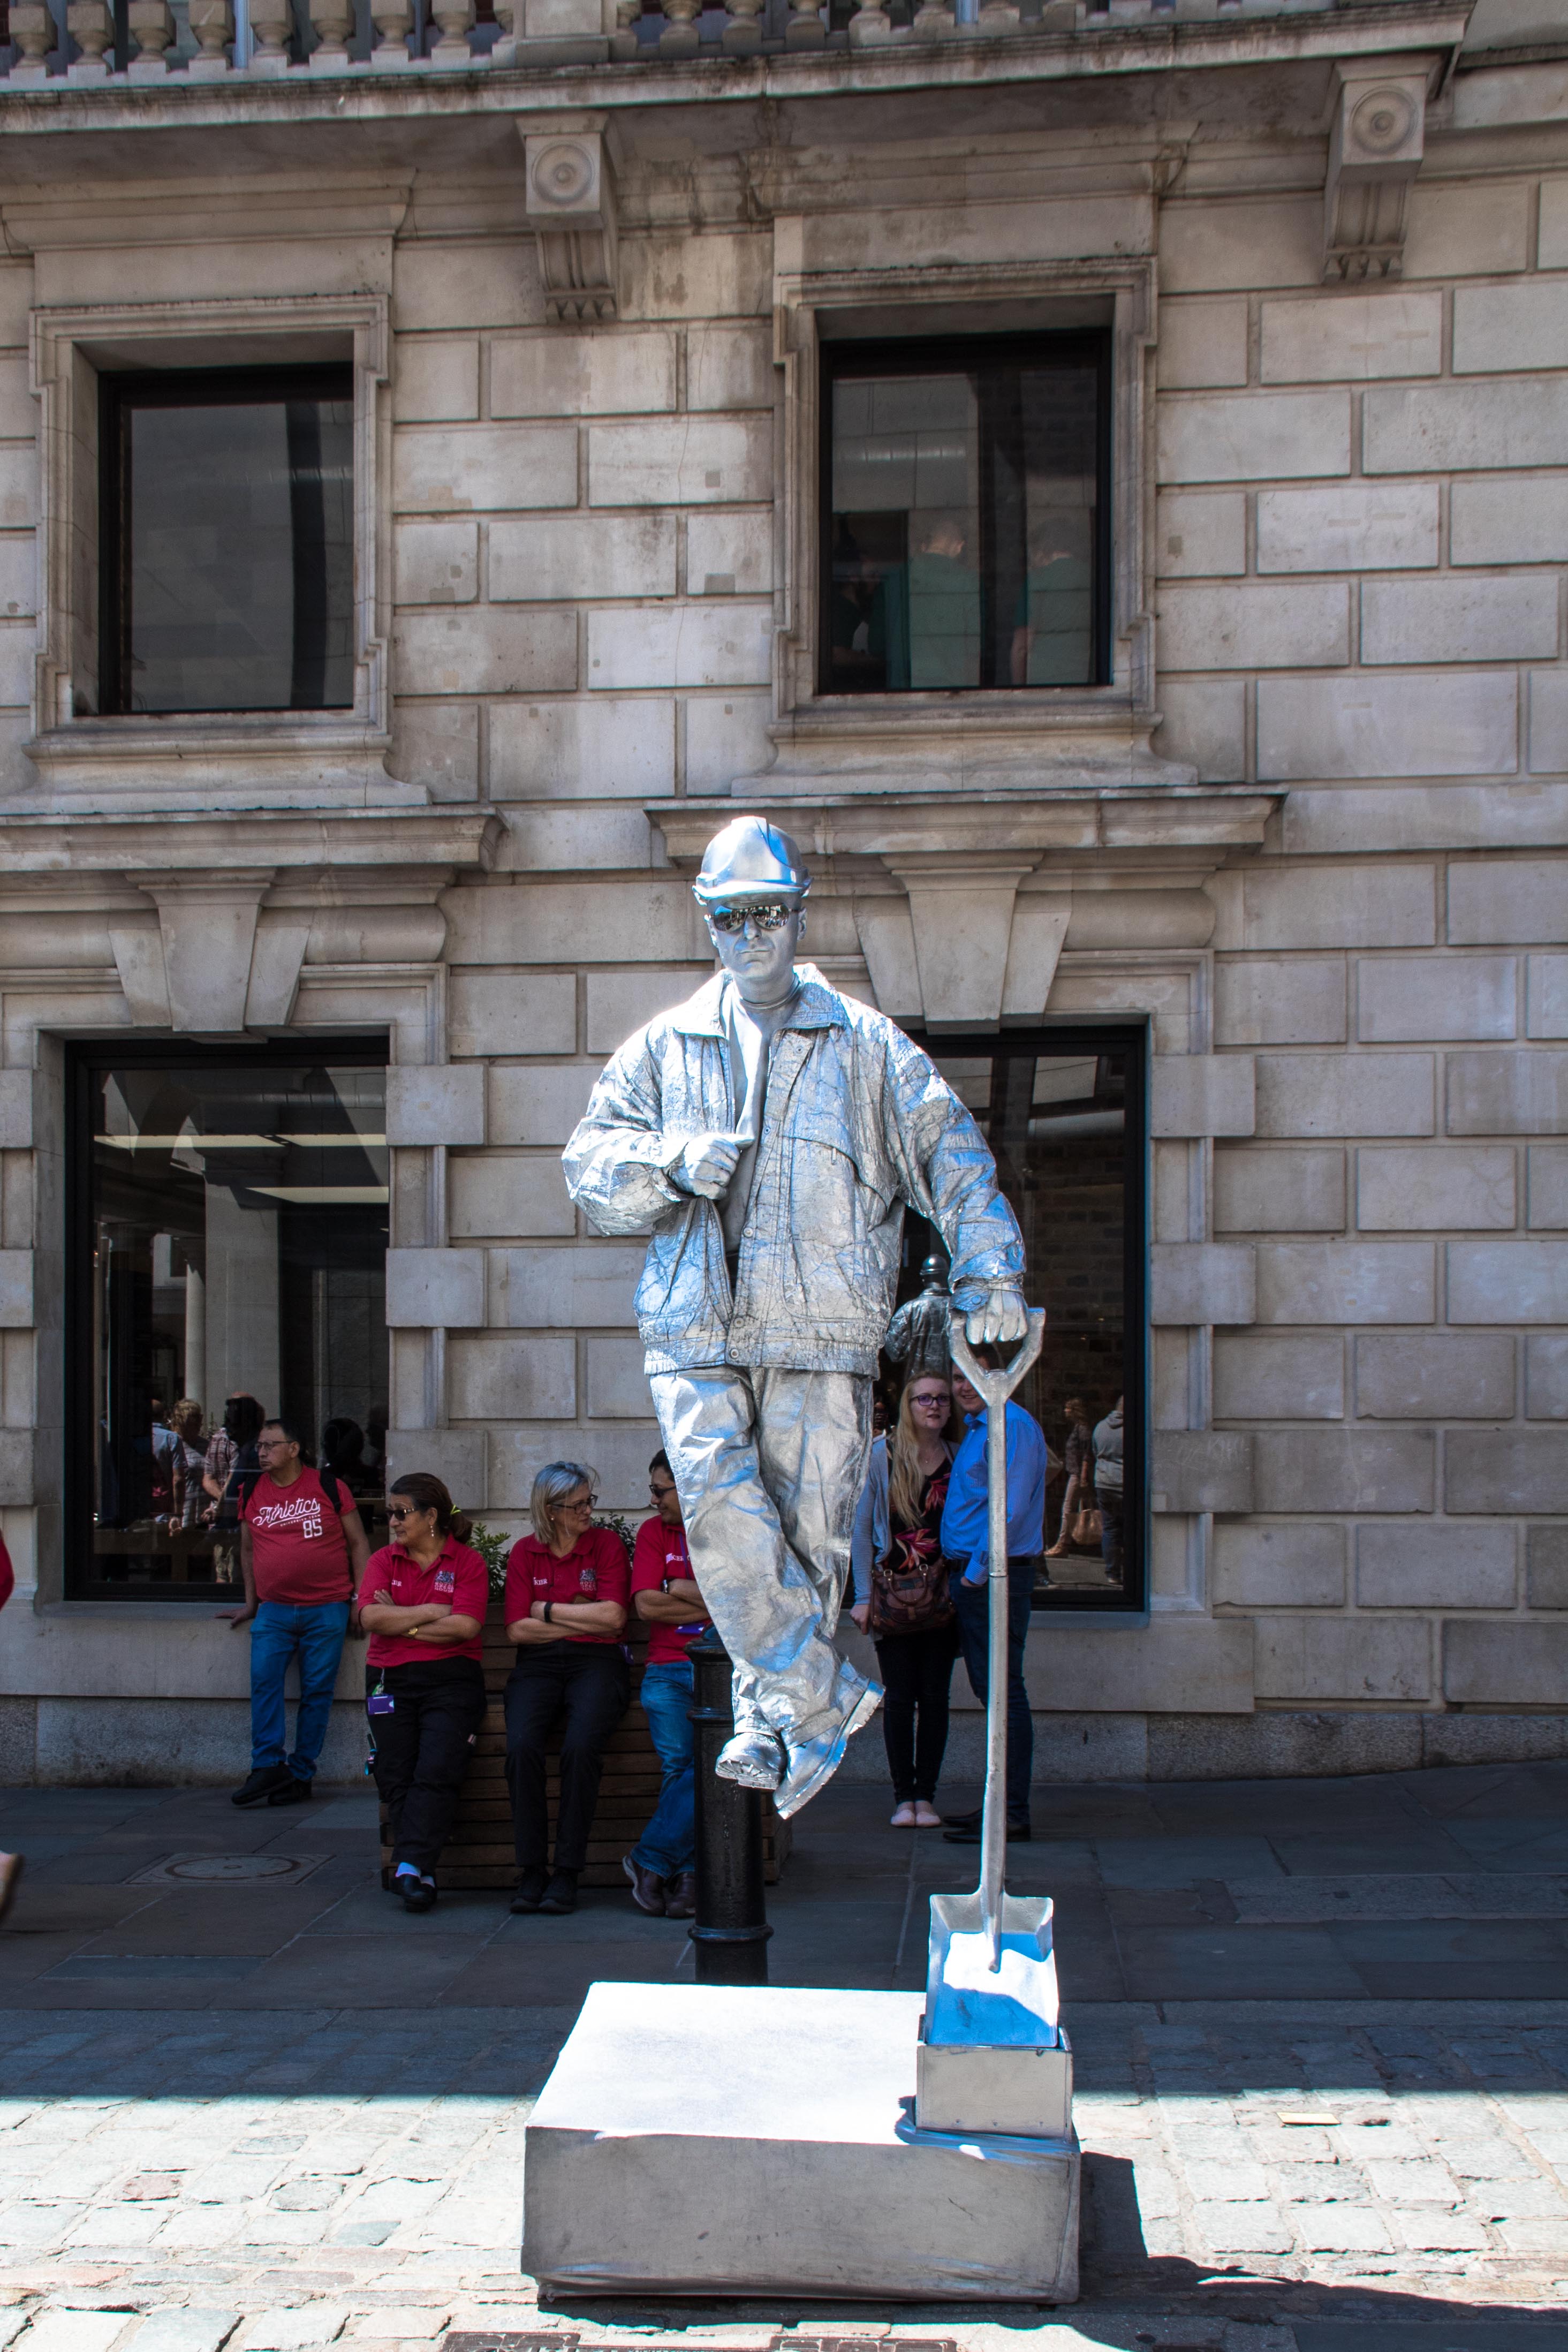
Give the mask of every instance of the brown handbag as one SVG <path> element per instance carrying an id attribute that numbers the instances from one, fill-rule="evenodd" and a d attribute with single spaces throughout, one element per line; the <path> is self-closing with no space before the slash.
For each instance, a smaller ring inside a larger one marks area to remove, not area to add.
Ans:
<path id="1" fill-rule="evenodd" d="M 905 1570 L 894 1570 L 890 1561 L 873 1567 L 868 1625 L 873 1634 L 894 1635 L 937 1629 L 953 1622 L 956 1613 L 949 1591 L 946 1562 L 941 1559 L 928 1559 Z"/>
<path id="2" fill-rule="evenodd" d="M 1103 1530 L 1103 1514 L 1097 1507 L 1090 1506 L 1079 1510 L 1075 1516 L 1071 1531 L 1071 1540 L 1077 1547 L 1099 1549 L 1102 1543 Z"/>

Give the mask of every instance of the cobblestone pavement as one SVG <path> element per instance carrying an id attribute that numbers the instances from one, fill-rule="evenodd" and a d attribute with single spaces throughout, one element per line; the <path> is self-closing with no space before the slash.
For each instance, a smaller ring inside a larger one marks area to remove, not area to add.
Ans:
<path id="1" fill-rule="evenodd" d="M 149 1806 L 107 1791 L 53 1801 L 54 1832 L 27 1791 L 37 1832 L 35 1884 L 0 1944 L 0 1999 L 13 1983 L 28 2005 L 0 2012 L 0 2352 L 311 2352 L 319 2345 L 475 2352 L 509 2334 L 541 2352 L 635 2343 L 801 2352 L 871 2336 L 994 2352 L 1025 2336 L 1043 2352 L 1146 2344 L 1276 2352 L 1561 2352 L 1568 2334 L 1568 1999 L 1325 1999 L 1295 1993 L 1286 1956 L 1281 1999 L 1080 2000 L 1071 2005 L 1085 2161 L 1084 2298 L 1071 2312 L 783 2305 L 540 2307 L 517 2269 L 522 2125 L 576 2012 L 528 1945 L 502 1947 L 488 1916 L 492 1979 L 511 1979 L 507 2000 L 452 2000 L 453 1975 L 420 1981 L 434 1941 L 385 1901 L 337 1946 L 335 1998 L 307 2001 L 247 1977 L 241 2008 L 197 1968 L 182 1995 L 179 1959 L 267 1938 L 212 1925 L 255 1915 L 220 1887 L 175 1893 L 174 1931 L 142 1937 L 108 2009 L 66 1966 L 87 1929 L 110 1961 L 93 1906 L 62 1927 L 71 1889 L 144 1895 L 148 1842 L 199 1852 L 249 1851 L 217 1799 L 183 1795 L 150 1841 Z M 1560 1830 L 1530 1795 L 1511 1816 L 1497 1774 L 1473 1783 L 1490 1830 L 1481 1844 L 1528 1913 L 1561 1883 Z M 1462 1923 L 1442 1962 L 1487 1990 L 1489 1939 L 1506 1931 L 1467 1873 L 1434 1871 L 1420 1832 L 1409 1900 Z M 1322 1912 L 1334 1860 L 1314 1848 L 1297 1873 L 1189 1872 L 1231 1889 L 1219 1921 L 1247 1917 L 1235 1890 L 1263 1877 L 1270 1917 Z M 872 1812 L 859 1828 L 848 1802 L 818 1832 L 842 1874 L 841 1904 L 860 1904 L 853 1853 L 875 1880 L 887 1849 Z M 1361 1914 L 1400 1922 L 1398 1889 L 1369 1852 L 1354 1889 Z M 1119 1864 L 1145 1886 L 1161 1876 L 1143 1824 Z M 318 1813 L 273 1841 L 297 1853 L 322 1851 Z M 621 1911 L 601 1917 L 597 1949 L 630 1950 Z M 1279 1783 L 1279 1820 L 1300 1824 L 1311 1792 Z M 1267 1783 L 1251 1786 L 1251 1834 L 1266 1843 Z M 594 1915 L 568 1926 L 591 1973 Z M 333 1895 L 359 1902 L 363 1853 Z M 1193 1946 L 1172 1973 L 1186 1992 L 1201 1957 Z M 1449 1812 L 1464 1793 L 1457 1772 L 1441 1779 Z M 199 1900 L 215 1906 L 200 1935 L 188 1923 Z M 49 1952 L 26 1955 L 29 1915 Z M 658 1973 L 680 1965 L 666 1928 Z M 918 1874 L 954 1875 L 951 1850 Z"/>

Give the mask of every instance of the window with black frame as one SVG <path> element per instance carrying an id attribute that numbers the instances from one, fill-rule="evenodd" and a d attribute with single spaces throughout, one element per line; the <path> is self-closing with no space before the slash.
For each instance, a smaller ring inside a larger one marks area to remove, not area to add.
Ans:
<path id="1" fill-rule="evenodd" d="M 347 709 L 354 703 L 353 384 L 349 366 L 110 375 L 100 378 L 101 517 L 100 711 L 153 715 Z"/>
<path id="2" fill-rule="evenodd" d="M 1140 1612 L 1146 1606 L 1145 1496 L 1146 1195 L 1145 1037 L 1141 1028 L 1022 1032 L 925 1040 L 941 1072 L 972 1112 L 996 1159 L 1002 1190 L 1018 1216 L 1025 1244 L 1027 1301 L 1048 1310 L 1047 1332 L 1041 1355 L 1015 1394 L 1041 1424 L 1052 1453 L 1035 1606 L 1052 1610 Z M 918 1294 L 925 1256 L 942 1246 L 925 1220 L 906 1219 L 900 1300 Z M 1122 1487 L 1082 1478 L 1070 1493 L 1069 1466 L 1089 1450 L 1098 1429 L 1106 1452 L 1119 1440 Z"/>
<path id="3" fill-rule="evenodd" d="M 822 346 L 823 460 L 820 690 L 827 695 L 1095 686 L 1108 675 L 1110 339 L 1094 332 Z"/>
<path id="4" fill-rule="evenodd" d="M 73 1057 L 68 1139 L 67 1587 L 68 1597 L 182 1601 L 238 1597 L 237 1504 L 261 1415 L 283 1412 L 300 1421 L 317 1459 L 367 1507 L 383 1489 L 389 1366 L 383 1283 L 389 1223 L 384 1055 L 353 1041 L 278 1051 L 82 1048 Z"/>

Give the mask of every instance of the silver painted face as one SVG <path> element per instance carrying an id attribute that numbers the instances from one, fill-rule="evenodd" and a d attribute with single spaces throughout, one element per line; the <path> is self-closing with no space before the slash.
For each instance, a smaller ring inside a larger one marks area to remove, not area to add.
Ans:
<path id="1" fill-rule="evenodd" d="M 717 927 L 710 913 L 706 919 L 708 935 L 720 963 L 732 977 L 743 1000 L 763 1003 L 778 1002 L 789 988 L 798 945 L 805 926 L 804 909 L 796 908 L 778 928 L 768 929 L 749 918 L 739 930 L 726 930 Z M 750 916 L 752 911 L 740 901 L 731 909 L 715 909 Z"/>

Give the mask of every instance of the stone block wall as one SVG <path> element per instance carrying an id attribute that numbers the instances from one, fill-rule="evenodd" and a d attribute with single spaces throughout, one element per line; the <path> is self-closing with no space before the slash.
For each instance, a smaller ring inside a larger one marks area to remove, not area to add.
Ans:
<path id="1" fill-rule="evenodd" d="M 1568 1191 L 1558 1173 L 1568 1097 L 1562 946 L 1568 939 L 1568 810 L 1559 781 L 1568 762 L 1562 574 L 1568 507 L 1568 299 L 1561 183 L 1528 173 L 1448 181 L 1435 157 L 1414 192 L 1403 281 L 1372 289 L 1322 289 L 1305 205 L 1173 205 L 1163 228 L 1157 534 L 1161 743 L 1211 780 L 1290 788 L 1267 851 L 1215 880 L 1214 1047 L 1253 1066 L 1255 1129 L 1213 1146 L 1213 1232 L 1252 1246 L 1256 1318 L 1213 1336 L 1212 1408 L 1216 1426 L 1252 1433 L 1253 1511 L 1215 1523 L 1208 1591 L 1216 1608 L 1255 1616 L 1260 1706 L 1548 1707 L 1568 1704 L 1568 1635 L 1555 1560 L 1568 1532 L 1559 1426 L 1568 1409 L 1561 1328 L 1568 1318 Z"/>
<path id="2" fill-rule="evenodd" d="M 1450 171 L 1437 135 L 1412 204 L 1403 278 L 1370 288 L 1322 286 L 1322 195 L 1306 152 L 1218 152 L 1158 205 L 1152 580 L 1162 753 L 1279 802 L 1260 847 L 1094 843 L 1037 852 L 1026 887 L 1072 902 L 1045 1015 L 1150 1019 L 1154 1060 L 1155 1612 L 1147 1628 L 1042 1626 L 1030 1660 L 1051 1771 L 1284 1770 L 1555 1751 L 1568 1686 L 1568 180 L 1513 158 Z M 612 1508 L 640 1511 L 656 1435 L 630 1310 L 643 1245 L 595 1239 L 566 1200 L 559 1157 L 606 1054 L 710 969 L 701 924 L 643 807 L 718 793 L 768 764 L 786 482 L 772 307 L 773 226 L 647 168 L 622 239 L 619 318 L 589 329 L 548 324 L 533 247 L 496 191 L 489 231 L 431 184 L 392 238 L 389 473 L 394 778 L 501 817 L 499 854 L 442 895 L 440 969 L 413 1003 L 396 959 L 311 971 L 294 1019 L 392 1030 L 393 1464 L 435 1468 L 497 1528 L 521 1529 L 536 1470 L 555 1454 L 587 1460 Z M 58 1362 L 33 1335 L 35 1252 L 55 1244 L 26 1146 L 0 1127 L 0 1499 L 26 1586 L 34 1533 L 31 1432 Z M 955 219 L 915 181 L 892 215 L 845 205 L 831 250 L 862 262 L 964 248 L 1030 259 L 1049 234 L 1086 262 L 1129 249 L 1131 205 L 992 203 L 981 173 Z M 34 634 L 35 410 L 24 367 L 30 267 L 0 262 L 0 737 L 24 736 Z M 100 910 L 82 903 L 49 942 L 73 975 L 5 999 L 8 1060 L 29 1063 L 38 1033 L 107 1031 L 132 1020 Z M 69 1671 L 109 1698 L 235 1702 L 235 1661 L 149 1634 L 115 1668 L 76 1626 Z M 807 948 L 844 988 L 872 993 L 851 896 L 908 887 L 879 861 L 823 852 Z M 49 1620 L 19 1666 L 18 1608 L 0 1634 L 0 1685 L 19 1706 L 57 1704 L 65 1643 Z M 1493 1734 L 1453 1729 L 1456 1709 L 1521 1719 Z"/>
<path id="3" fill-rule="evenodd" d="M 631 802 L 727 788 L 733 774 L 766 762 L 773 626 L 773 365 L 766 300 L 771 239 L 736 234 L 626 241 L 621 322 L 590 331 L 546 324 L 538 282 L 515 246 L 460 247 L 466 262 L 437 287 L 444 242 L 401 246 L 394 278 L 395 772 L 449 800 Z M 553 863 L 647 864 L 646 826 L 619 824 L 605 812 L 558 835 Z M 538 863 L 538 828 L 518 838 L 517 863 Z"/>

